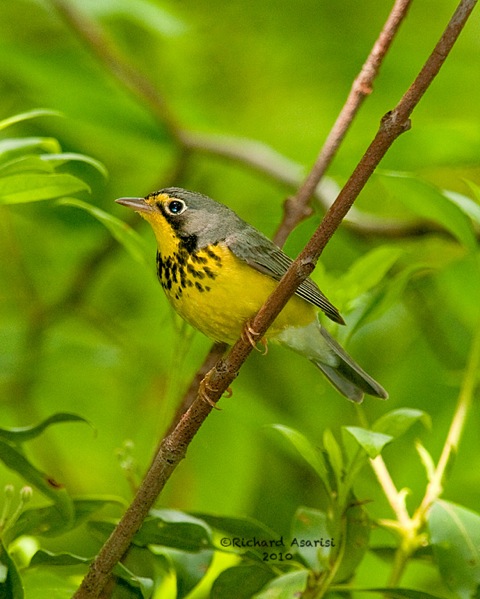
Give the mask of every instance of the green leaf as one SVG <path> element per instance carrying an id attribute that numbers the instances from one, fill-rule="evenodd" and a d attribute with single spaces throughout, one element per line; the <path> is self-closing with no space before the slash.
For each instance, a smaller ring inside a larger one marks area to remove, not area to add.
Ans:
<path id="1" fill-rule="evenodd" d="M 120 562 L 114 567 L 113 572 L 116 576 L 124 581 L 131 587 L 135 589 L 139 589 L 144 599 L 151 599 L 154 586 L 153 579 L 137 576 L 127 568 Z"/>
<path id="2" fill-rule="evenodd" d="M 368 456 L 372 459 L 378 456 L 381 452 L 386 444 L 390 443 L 395 438 L 391 435 L 388 435 L 381 433 L 358 427 L 348 426 L 349 427 L 341 427 L 353 436 L 360 446 L 364 449 Z"/>
<path id="3" fill-rule="evenodd" d="M 240 538 L 251 539 L 255 538 L 275 541 L 281 539 L 280 535 L 266 526 L 256 521 L 252 518 L 239 518 L 219 516 L 203 513 L 194 513 L 195 516 L 208 524 L 212 528 L 224 534 L 226 539 L 232 544 L 223 547 L 231 551 L 236 549 L 235 545 L 233 541 Z M 241 551 L 245 553 L 245 548 L 240 547 Z"/>
<path id="4" fill-rule="evenodd" d="M 394 172 L 380 174 L 383 183 L 413 212 L 422 218 L 438 223 L 454 236 L 461 243 L 472 251 L 476 249 L 476 240 L 471 222 L 463 210 L 434 186 L 407 173 Z"/>
<path id="5" fill-rule="evenodd" d="M 68 422 L 81 422 L 89 424 L 87 420 L 79 415 L 68 413 L 56 413 L 36 425 L 16 428 L 4 429 L 0 429 L 0 438 L 14 443 L 19 444 L 37 437 L 46 430 L 45 429 L 54 424 Z"/>
<path id="6" fill-rule="evenodd" d="M 127 251 L 135 260 L 145 265 L 150 269 L 151 265 L 151 251 L 149 247 L 139 235 L 129 226 L 124 222 L 99 208 L 85 202 L 71 198 L 66 198 L 57 202 L 61 205 L 75 207 L 86 211 L 97 219 L 110 231 L 113 236 Z"/>
<path id="7" fill-rule="evenodd" d="M 69 528 L 73 522 L 74 512 L 72 500 L 62 485 L 58 483 L 51 477 L 34 467 L 20 451 L 3 440 L 0 440 L 0 458 L 7 467 L 15 471 L 29 483 L 34 486 L 47 497 L 53 501 L 63 520 L 65 529 Z"/>
<path id="8" fill-rule="evenodd" d="M 24 592 L 22 582 L 16 566 L 0 539 L 0 599 L 24 599 Z"/>
<path id="9" fill-rule="evenodd" d="M 205 522 L 188 514 L 175 510 L 152 510 L 150 514 L 144 521 L 140 529 L 135 536 L 133 542 L 137 545 L 143 547 L 150 545 L 160 545 L 175 548 L 186 551 L 198 551 L 212 546 L 211 529 Z"/>
<path id="10" fill-rule="evenodd" d="M 155 563 L 156 573 L 161 566 L 164 585 L 170 586 L 168 580 L 169 579 L 175 578 L 176 593 L 175 596 L 178 599 L 188 596 L 191 590 L 204 579 L 206 575 L 211 579 L 213 579 L 211 568 L 214 555 L 214 550 L 202 550 L 195 553 L 183 551 L 171 548 L 163 547 L 156 545 L 148 548 L 148 552 L 155 556 Z M 163 593 L 158 595 L 163 598 Z M 147 551 L 138 549 L 136 551 Z M 157 580 L 160 578 L 157 573 Z"/>
<path id="11" fill-rule="evenodd" d="M 43 160 L 43 157 L 38 155 L 26 155 L 8 161 L 1 165 L 0 166 L 0 177 L 13 174 L 38 172 L 43 173 L 53 173 L 55 165 Z"/>
<path id="12" fill-rule="evenodd" d="M 343 292 L 348 294 L 347 301 L 354 299 L 370 290 L 383 281 L 387 273 L 403 254 L 403 250 L 397 247 L 384 245 L 372 250 L 355 261 L 346 274 L 339 280 L 339 285 Z"/>
<path id="13" fill-rule="evenodd" d="M 346 522 L 344 549 L 340 565 L 336 572 L 333 582 L 337 584 L 343 582 L 349 581 L 354 574 L 369 548 L 369 543 L 371 528 L 371 524 L 367 513 L 362 505 L 354 504 L 348 507 L 345 514 Z"/>
<path id="14" fill-rule="evenodd" d="M 332 538 L 332 533 L 329 529 L 329 523 L 328 518 L 325 512 L 311 508 L 305 507 L 299 507 L 295 514 L 292 523 L 291 537 L 289 549 L 293 552 L 297 552 L 307 564 L 309 568 L 319 573 L 328 568 L 331 552 L 336 543 L 339 544 L 339 539 Z"/>
<path id="15" fill-rule="evenodd" d="M 7 204 L 26 203 L 36 201 L 40 201 L 57 198 L 81 191 L 90 191 L 89 187 L 86 183 L 74 176 L 67 174 L 50 174 L 36 173 L 34 174 L 19 174 L 7 176 L 0 179 L 0 204 Z"/>
<path id="16" fill-rule="evenodd" d="M 279 424 L 273 424 L 272 428 L 278 431 L 287 439 L 300 455 L 312 468 L 317 474 L 329 491 L 330 489 L 330 485 L 326 468 L 321 456 L 320 451 L 313 447 L 308 439 L 300 432 L 292 428 Z"/>
<path id="17" fill-rule="evenodd" d="M 474 181 L 467 180 L 466 182 L 472 191 L 474 195 L 476 201 L 475 205 L 478 207 L 479 202 L 480 204 L 480 186 L 473 182 Z M 475 209 L 474 210 L 474 215 L 470 217 L 477 222 L 480 216 L 479 212 Z"/>
<path id="18" fill-rule="evenodd" d="M 93 558 L 88 558 L 70 553 L 66 552 L 56 553 L 45 550 L 39 550 L 33 556 L 30 563 L 30 567 L 47 566 L 53 567 L 58 566 L 69 566 L 86 565 L 90 563 Z M 118 563 L 114 568 L 113 573 L 124 581 L 133 588 L 139 589 L 145 599 L 150 598 L 153 588 L 153 580 L 137 576 L 122 564 Z"/>
<path id="19" fill-rule="evenodd" d="M 65 520 L 54 504 L 49 506 L 32 508 L 24 510 L 20 515 L 17 520 L 7 531 L 9 541 L 10 541 L 22 535 L 54 537 L 65 531 Z M 108 496 L 98 496 L 89 498 L 73 499 L 74 517 L 71 527 L 74 528 L 78 526 L 88 519 L 92 514 L 98 511 L 107 505 L 117 504 L 125 508 L 125 502 L 120 498 Z"/>
<path id="20" fill-rule="evenodd" d="M 45 154 L 40 157 L 41 160 L 48 163 L 52 163 L 57 167 L 69 162 L 83 162 L 95 168 L 104 178 L 108 178 L 108 172 L 105 166 L 99 161 L 87 155 L 76 153 L 64 153 L 49 154 Z"/>
<path id="21" fill-rule="evenodd" d="M 18 428 L 0 429 L 0 458 L 8 468 L 12 469 L 54 502 L 54 506 L 24 511 L 6 533 L 10 540 L 28 532 L 32 534 L 32 529 L 39 528 L 38 534 L 46 534 L 53 530 L 58 533 L 71 527 L 74 523 L 75 513 L 74 505 L 71 498 L 65 489 L 50 476 L 36 468 L 24 455 L 21 444 L 25 442 L 36 438 L 46 430 L 50 425 L 66 422 L 87 422 L 84 418 L 74 414 L 62 413 L 56 413 L 36 425 Z"/>
<path id="22" fill-rule="evenodd" d="M 450 201 L 456 205 L 474 222 L 478 225 L 480 225 L 480 205 L 467 196 L 456 192 L 444 190 L 443 193 Z M 480 201 L 480 188 L 472 182 L 467 181 L 467 183 L 475 194 Z"/>
<path id="23" fill-rule="evenodd" d="M 63 116 L 61 112 L 53 110 L 45 109 L 37 109 L 19 114 L 0 121 L 0 130 L 3 130 L 15 124 L 28 120 L 45 116 L 57 116 L 55 117 Z"/>
<path id="24" fill-rule="evenodd" d="M 362 588 L 352 587 L 348 589 L 355 593 L 367 592 L 370 593 L 378 593 L 389 599 L 445 599 L 437 595 L 433 595 L 427 592 L 410 589 L 385 587 L 386 588 Z"/>
<path id="25" fill-rule="evenodd" d="M 41 566 L 70 566 L 84 564 L 89 564 L 93 558 L 88 558 L 70 553 L 66 552 L 62 553 L 56 553 L 45 550 L 38 550 L 33 556 L 30 562 L 30 567 Z"/>
<path id="26" fill-rule="evenodd" d="M 261 564 L 254 563 L 250 565 L 241 565 L 232 567 L 225 570 L 217 577 L 212 586 L 210 595 L 210 599 L 223 599 L 230 597 L 237 599 L 251 599 L 259 591 L 272 579 L 273 575 L 271 571 Z"/>
<path id="27" fill-rule="evenodd" d="M 261 592 L 254 596 L 254 599 L 291 599 L 295 597 L 301 597 L 307 586 L 309 572 L 306 570 L 301 570 L 282 575 L 271 581 Z"/>
<path id="28" fill-rule="evenodd" d="M 55 138 L 33 137 L 25 137 L 21 138 L 11 138 L 3 140 L 0 140 L 0 158 L 4 159 L 13 157 L 19 154 L 25 154 L 41 150 L 47 152 L 61 152 L 61 148 L 59 143 Z"/>
<path id="29" fill-rule="evenodd" d="M 420 421 L 426 428 L 430 428 L 431 424 L 431 418 L 426 412 L 416 409 L 403 408 L 391 411 L 385 414 L 375 421 L 372 426 L 373 431 L 392 436 L 393 438 L 397 438 L 403 435 L 415 422 Z"/>
<path id="30" fill-rule="evenodd" d="M 22 575 L 25 587 L 25 595 L 27 599 L 71 599 L 79 586 L 78 572 L 73 576 L 66 574 L 64 568 L 60 569 L 42 567 L 38 568 L 29 568 L 23 571 Z"/>
<path id="31" fill-rule="evenodd" d="M 430 542 L 433 547 L 434 556 L 445 584 L 462 599 L 469 599 L 478 593 L 480 586 L 480 514 L 450 502 L 438 499 L 432 506 L 428 515 L 428 523 Z"/>
<path id="32" fill-rule="evenodd" d="M 419 455 L 421 462 L 424 467 L 427 476 L 427 480 L 430 482 L 434 479 L 436 470 L 436 466 L 434 460 L 429 452 L 422 444 L 418 439 L 415 443 L 416 450 Z"/>
<path id="33" fill-rule="evenodd" d="M 338 490 L 343 479 L 344 472 L 344 468 L 342 451 L 338 443 L 330 429 L 325 429 L 323 436 L 323 443 L 324 451 L 326 452 L 328 460 L 336 479 L 337 483 L 337 490 Z"/>
<path id="34" fill-rule="evenodd" d="M 348 336 L 350 337 L 364 324 L 378 319 L 401 300 L 407 285 L 413 276 L 419 272 L 430 268 L 421 263 L 415 263 L 389 279 L 388 284 L 379 286 L 373 291 L 357 298 L 353 303 L 355 304 L 355 309 L 351 314 L 349 318 L 349 325 Z"/>
<path id="35" fill-rule="evenodd" d="M 140 547 L 145 547 L 149 545 L 158 545 L 186 551 L 196 552 L 213 546 L 210 529 L 206 523 L 190 515 L 174 510 L 155 510 L 144 521 L 140 529 L 136 534 L 133 540 L 134 544 Z M 115 523 L 106 520 L 88 522 L 88 527 L 94 532 L 99 533 L 103 537 L 108 536 L 115 527 Z"/>

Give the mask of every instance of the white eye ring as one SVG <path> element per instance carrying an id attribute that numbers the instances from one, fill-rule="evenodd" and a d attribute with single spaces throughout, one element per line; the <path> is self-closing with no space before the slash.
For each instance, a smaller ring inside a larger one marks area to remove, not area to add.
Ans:
<path id="1" fill-rule="evenodd" d="M 165 206 L 168 213 L 174 216 L 177 216 L 183 213 L 187 209 L 187 205 L 183 200 L 177 199 L 171 199 Z"/>

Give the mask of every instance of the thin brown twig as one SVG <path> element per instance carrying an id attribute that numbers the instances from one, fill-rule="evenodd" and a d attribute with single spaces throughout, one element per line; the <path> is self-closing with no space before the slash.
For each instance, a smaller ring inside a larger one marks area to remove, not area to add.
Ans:
<path id="1" fill-rule="evenodd" d="M 395 108 L 384 117 L 378 132 L 350 178 L 309 242 L 287 272 L 252 322 L 252 327 L 262 336 L 300 284 L 311 272 L 324 247 L 375 169 L 392 144 L 410 125 L 409 117 L 440 69 L 459 35 L 476 3 L 476 0 L 462 0 L 435 48 L 417 77 Z M 136 532 L 179 462 L 185 455 L 189 444 L 213 408 L 199 394 L 171 434 L 165 438 L 153 463 L 131 504 L 116 528 L 96 557 L 74 598 L 79 599 L 92 599 L 98 596 L 115 564 L 122 558 Z M 204 380 L 211 401 L 216 403 L 237 375 L 241 366 L 252 350 L 252 345 L 240 338 L 227 355 L 207 375 Z"/>
<path id="2" fill-rule="evenodd" d="M 285 216 L 274 237 L 279 245 L 283 245 L 290 231 L 305 218 L 310 215 L 309 202 L 322 178 L 337 152 L 365 98 L 372 92 L 374 80 L 378 74 L 381 64 L 388 51 L 399 28 L 407 13 L 411 0 L 396 0 L 382 30 L 360 72 L 354 81 L 347 99 L 326 140 L 312 168 L 294 197 L 288 198 L 285 203 Z"/>

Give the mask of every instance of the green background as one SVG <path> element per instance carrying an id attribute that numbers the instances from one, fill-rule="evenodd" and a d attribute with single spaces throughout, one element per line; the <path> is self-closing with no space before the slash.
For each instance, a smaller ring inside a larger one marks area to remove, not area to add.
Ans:
<path id="1" fill-rule="evenodd" d="M 144 222 L 135 223 L 151 250 L 151 269 L 138 265 L 96 220 L 80 210 L 49 202 L 0 207 L 0 375 L 1 427 L 29 425 L 57 411 L 78 413 L 93 424 L 95 431 L 76 423 L 54 427 L 29 446 L 35 463 L 75 494 L 114 494 L 130 499 L 130 489 L 118 463 L 117 449 L 130 439 L 140 473 L 144 471 L 181 395 L 211 345 L 208 340 L 184 327 L 171 311 L 154 274 L 155 240 Z M 155 3 L 121 0 L 73 2 L 103 27 L 124 56 L 153 83 L 184 130 L 259 140 L 298 165 L 300 175 L 307 174 L 391 6 L 379 1 L 195 1 Z M 14 135 L 57 137 L 64 151 L 85 153 L 104 163 L 109 173 L 107 180 L 85 164 L 69 168 L 93 188 L 83 199 L 122 219 L 132 217 L 113 201 L 116 197 L 141 195 L 170 184 L 201 191 L 227 204 L 270 237 L 282 217 L 282 202 L 293 189 L 237 162 L 194 151 L 185 157 L 164 123 L 97 60 L 47 1 L 4 0 L 0 5 L 0 118 L 38 107 L 60 110 L 64 117 L 44 117 L 15 126 Z M 478 315 L 479 283 L 475 252 L 445 233 L 389 238 L 341 227 L 326 249 L 313 277 L 350 322 L 375 291 L 387 292 L 402 273 L 411 273 L 383 310 L 348 338 L 336 330 L 350 352 L 391 394 L 387 403 L 367 397 L 363 409 L 371 422 L 393 408 L 412 407 L 432 414 L 432 429 L 425 431 L 419 424 L 384 453 L 398 488 L 409 487 L 408 505 L 416 506 L 425 488 L 425 474 L 412 445 L 419 435 L 434 457 L 440 452 L 453 412 Z M 281 533 L 285 532 L 298 505 L 322 506 L 323 498 L 317 479 L 270 426 L 277 422 L 298 429 L 319 447 L 324 429 L 358 424 L 356 409 L 331 388 L 316 369 L 301 358 L 271 344 L 267 357 L 253 353 L 233 387 L 233 398 L 220 401 L 221 410 L 210 415 L 160 499 L 159 505 L 186 510 L 254 517 Z M 466 179 L 480 185 L 480 141 L 479 16 L 476 12 L 439 75 L 413 114 L 412 129 L 397 141 L 356 203 L 360 210 L 394 218 L 419 218 L 424 210 L 425 198 L 387 176 L 388 171 L 407 171 L 437 187 L 472 195 Z M 453 1 L 415 1 L 368 97 L 328 174 L 338 185 L 344 183 L 377 130 L 382 115 L 394 107 L 423 64 L 454 8 Z M 472 509 L 479 509 L 480 459 L 478 448 L 479 412 L 473 408 L 444 497 Z M 380 246 L 400 253 L 389 273 L 355 302 L 355 284 L 361 289 L 362 277 L 344 278 L 358 259 Z M 77 286 L 81 300 L 62 306 L 54 321 L 40 324 L 41 343 L 29 333 L 29 323 L 41 321 L 43 310 L 63 297 L 91 254 L 96 257 L 87 276 Z M 374 517 L 392 517 L 371 470 L 364 469 L 356 490 Z M 318 206 L 314 216 L 295 230 L 285 248 L 294 257 L 319 223 L 322 211 Z M 439 584 L 434 571 L 415 566 L 406 573 L 419 585 Z M 50 544 L 67 547 L 92 543 L 80 536 Z M 21 485 L 13 473 L 1 467 L 0 482 Z M 373 556 L 367 565 L 382 573 L 387 566 Z"/>

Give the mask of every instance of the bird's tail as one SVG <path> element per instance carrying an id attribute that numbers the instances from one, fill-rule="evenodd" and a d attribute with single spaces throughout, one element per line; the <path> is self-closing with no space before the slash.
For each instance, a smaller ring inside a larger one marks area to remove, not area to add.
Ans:
<path id="1" fill-rule="evenodd" d="M 384 388 L 362 369 L 340 345 L 317 321 L 305 327 L 287 329 L 277 336 L 278 341 L 293 350 L 305 356 L 319 368 L 336 389 L 350 400 L 359 403 L 363 402 L 364 393 L 383 399 L 388 399 L 388 394 Z"/>
<path id="2" fill-rule="evenodd" d="M 388 394 L 385 389 L 361 368 L 347 353 L 340 345 L 324 328 L 320 326 L 320 332 L 323 338 L 337 357 L 337 364 L 333 366 L 314 359 L 312 361 L 326 376 L 335 387 L 350 400 L 358 403 L 362 402 L 364 393 L 383 399 L 388 399 Z"/>

